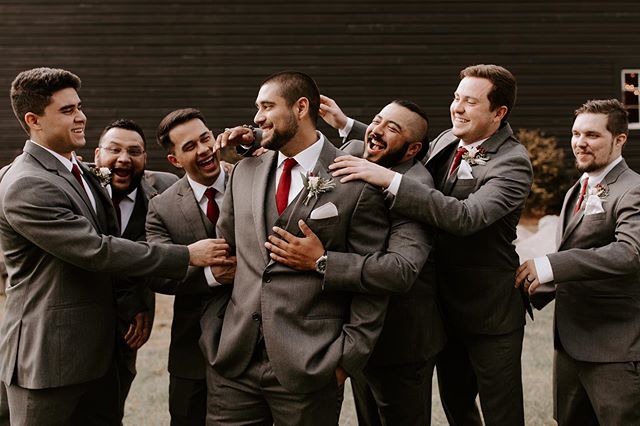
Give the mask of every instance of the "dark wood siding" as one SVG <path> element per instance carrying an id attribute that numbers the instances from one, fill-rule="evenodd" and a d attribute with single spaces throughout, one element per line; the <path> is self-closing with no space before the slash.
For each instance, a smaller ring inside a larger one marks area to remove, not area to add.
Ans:
<path id="1" fill-rule="evenodd" d="M 133 1 L 5 0 L 0 4 L 0 86 L 7 89 L 18 71 L 37 66 L 64 67 L 76 73 L 84 80 L 81 95 L 89 119 L 86 156 L 90 158 L 102 126 L 113 119 L 127 117 L 140 122 L 148 136 L 150 168 L 170 169 L 154 140 L 155 128 L 162 116 L 174 108 L 189 106 L 203 110 L 214 132 L 230 125 L 252 122 L 254 111 L 253 103 L 260 81 L 270 73 L 283 69 L 298 69 L 314 75 L 323 93 L 335 98 L 347 113 L 366 122 L 386 103 L 395 98 L 409 98 L 421 104 L 432 117 L 432 137 L 449 126 L 448 108 L 460 68 L 473 63 L 498 63 L 510 69 L 519 80 L 518 102 L 510 120 L 514 128 L 540 129 L 568 144 L 573 110 L 589 98 L 620 97 L 620 69 L 640 67 L 640 12 L 635 1 L 512 1 L 472 2 L 398 0 L 394 2 L 373 0 L 308 2 L 286 0 L 262 1 Z M 0 154 L 0 163 L 5 164 L 19 152 L 25 138 L 10 109 L 7 95 L 0 103 L 0 130 L 4 136 Z M 634 131 L 625 154 L 636 170 L 640 170 L 640 132 Z M 335 134 L 320 126 L 330 136 Z"/>

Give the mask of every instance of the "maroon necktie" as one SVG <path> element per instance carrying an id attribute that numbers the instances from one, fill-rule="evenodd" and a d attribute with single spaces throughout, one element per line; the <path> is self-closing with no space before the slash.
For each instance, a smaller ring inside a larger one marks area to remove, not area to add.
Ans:
<path id="1" fill-rule="evenodd" d="M 449 174 L 449 176 L 451 176 L 459 166 L 461 162 L 461 160 L 463 156 L 467 151 L 468 150 L 464 147 L 459 147 L 456 152 L 456 154 L 453 160 Z"/>
<path id="2" fill-rule="evenodd" d="M 206 188 L 204 195 L 208 200 L 206 212 L 207 217 L 214 226 L 216 225 L 219 215 L 219 209 L 217 204 L 215 201 L 215 196 L 217 192 L 214 188 Z"/>
<path id="3" fill-rule="evenodd" d="M 74 176 L 80 185 L 81 188 L 86 192 L 81 175 L 81 173 L 78 166 L 74 163 L 72 166 L 71 172 Z"/>
<path id="4" fill-rule="evenodd" d="M 276 193 L 276 204 L 279 216 L 285 210 L 288 204 L 289 193 L 291 184 L 291 171 L 293 167 L 297 164 L 296 160 L 292 158 L 287 158 L 284 162 L 282 174 L 281 174 Z"/>
<path id="5" fill-rule="evenodd" d="M 589 178 L 587 177 L 586 177 L 583 183 L 581 191 L 577 202 L 574 211 L 574 216 L 581 208 L 581 206 L 584 200 L 588 186 L 588 182 Z"/>
<path id="6" fill-rule="evenodd" d="M 114 195 L 112 198 L 112 203 L 114 207 L 116 214 L 117 219 L 121 232 L 123 231 L 122 229 L 122 225 L 121 210 L 119 206 L 121 201 L 124 199 L 124 196 L 118 195 Z"/>

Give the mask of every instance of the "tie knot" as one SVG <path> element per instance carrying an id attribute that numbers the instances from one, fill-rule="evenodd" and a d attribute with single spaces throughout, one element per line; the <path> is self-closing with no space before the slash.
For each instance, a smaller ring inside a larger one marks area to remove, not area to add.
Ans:
<path id="1" fill-rule="evenodd" d="M 286 158 L 283 165 L 283 172 L 288 173 L 291 169 L 297 165 L 297 161 L 293 158 Z"/>
<path id="2" fill-rule="evenodd" d="M 217 192 L 215 188 L 209 187 L 211 188 L 207 188 L 204 193 L 205 197 L 211 202 L 213 201 Z"/>
<path id="3" fill-rule="evenodd" d="M 126 196 L 125 194 L 115 193 L 112 196 L 112 201 L 114 205 L 118 206 L 120 203 Z"/>
<path id="4" fill-rule="evenodd" d="M 469 151 L 464 147 L 459 147 L 456 152 L 456 157 L 461 157 L 466 153 Z"/>

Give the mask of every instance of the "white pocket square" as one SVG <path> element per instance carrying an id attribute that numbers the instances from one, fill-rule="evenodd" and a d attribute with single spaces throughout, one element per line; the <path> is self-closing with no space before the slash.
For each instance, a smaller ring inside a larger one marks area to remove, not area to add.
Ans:
<path id="1" fill-rule="evenodd" d="M 463 160 L 462 160 L 458 168 L 457 173 L 457 178 L 460 179 L 473 179 L 472 170 L 471 166 L 469 165 L 467 161 Z"/>
<path id="2" fill-rule="evenodd" d="M 324 219 L 333 217 L 338 216 L 338 211 L 336 206 L 331 202 L 329 202 L 313 210 L 310 215 L 310 219 L 318 220 L 319 219 Z"/>
<path id="3" fill-rule="evenodd" d="M 602 205 L 602 200 L 596 195 L 589 195 L 586 201 L 584 213 L 585 216 L 604 212 L 604 209 Z"/>

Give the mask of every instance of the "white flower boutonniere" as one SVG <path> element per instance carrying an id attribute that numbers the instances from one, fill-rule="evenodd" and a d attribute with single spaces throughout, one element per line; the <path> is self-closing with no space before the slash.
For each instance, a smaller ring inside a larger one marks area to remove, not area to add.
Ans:
<path id="1" fill-rule="evenodd" d="M 111 180 L 111 171 L 109 168 L 105 167 L 97 167 L 94 166 L 90 167 L 91 172 L 99 179 L 101 186 L 105 187 L 110 184 Z"/>
<path id="2" fill-rule="evenodd" d="M 589 190 L 589 195 L 594 195 L 601 199 L 606 199 L 609 194 L 609 188 L 605 185 L 601 183 L 599 183 L 594 187 Z"/>
<path id="3" fill-rule="evenodd" d="M 467 152 L 461 158 L 471 166 L 478 165 L 484 165 L 491 159 L 486 155 L 486 151 L 483 147 L 479 146 L 480 147 L 475 147 L 467 148 Z"/>
<path id="4" fill-rule="evenodd" d="M 332 178 L 328 179 L 317 176 L 314 176 L 312 172 L 310 172 L 306 175 L 302 174 L 303 182 L 305 188 L 307 192 L 306 198 L 304 203 L 306 206 L 312 197 L 317 198 L 319 194 L 323 193 L 328 192 L 335 188 L 336 184 L 334 183 Z"/>

